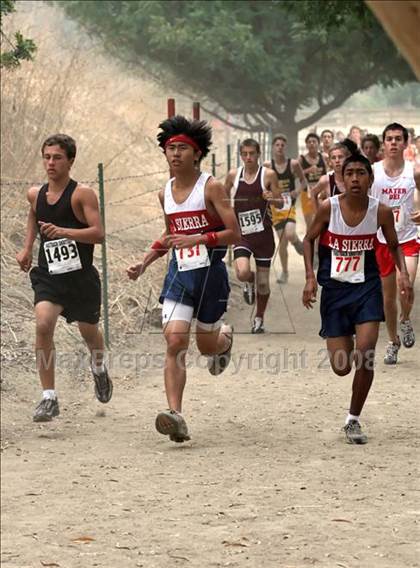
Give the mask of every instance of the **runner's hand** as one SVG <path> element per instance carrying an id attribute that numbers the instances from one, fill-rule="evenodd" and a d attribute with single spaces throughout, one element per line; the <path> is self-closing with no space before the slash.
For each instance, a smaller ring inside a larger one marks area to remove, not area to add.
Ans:
<path id="1" fill-rule="evenodd" d="M 404 296 L 405 301 L 410 304 L 412 304 L 414 300 L 412 283 L 411 285 L 409 278 L 408 273 L 400 273 L 398 280 L 398 287 L 400 291 L 401 296 Z"/>
<path id="2" fill-rule="evenodd" d="M 63 237 L 63 229 L 59 227 L 58 227 L 51 223 L 47 223 L 40 221 L 37 223 L 39 224 L 41 233 L 48 238 L 51 239 Z"/>
<path id="3" fill-rule="evenodd" d="M 170 235 L 165 238 L 165 244 L 172 247 L 180 249 L 181 248 L 187 248 L 192 247 L 197 244 L 197 235 Z"/>
<path id="4" fill-rule="evenodd" d="M 304 306 L 308 309 L 312 309 L 313 305 L 316 301 L 317 289 L 317 283 L 315 278 L 307 279 L 304 289 L 302 297 L 302 301 Z"/>
<path id="5" fill-rule="evenodd" d="M 420 210 L 416 210 L 418 211 L 414 211 L 411 215 L 411 218 L 414 223 L 418 225 L 420 224 Z"/>
<path id="6" fill-rule="evenodd" d="M 126 272 L 130 280 L 136 280 L 145 272 L 146 268 L 146 267 L 143 262 L 139 263 L 131 266 L 126 269 Z"/>
<path id="7" fill-rule="evenodd" d="M 32 251 L 28 251 L 24 249 L 22 250 L 16 254 L 16 259 L 19 265 L 21 270 L 25 272 L 28 272 L 31 267 L 32 263 Z"/>

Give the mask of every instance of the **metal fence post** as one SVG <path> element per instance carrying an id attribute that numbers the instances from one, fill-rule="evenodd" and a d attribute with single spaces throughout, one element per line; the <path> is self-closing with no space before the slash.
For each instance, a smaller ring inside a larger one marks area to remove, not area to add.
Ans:
<path id="1" fill-rule="evenodd" d="M 231 146 L 229 143 L 227 146 L 227 154 L 226 152 L 227 160 L 227 173 L 229 173 L 231 169 Z M 233 259 L 232 254 L 232 250 L 231 246 L 228 246 L 228 265 L 232 267 Z"/>
<path id="2" fill-rule="evenodd" d="M 106 241 L 105 214 L 104 184 L 103 164 L 99 162 L 98 167 L 99 195 L 100 201 L 100 210 L 104 233 L 104 238 L 101 246 L 102 260 L 102 292 L 103 310 L 104 332 L 104 338 L 107 349 L 110 347 L 109 328 L 109 318 L 108 295 L 108 285 L 107 264 Z"/>

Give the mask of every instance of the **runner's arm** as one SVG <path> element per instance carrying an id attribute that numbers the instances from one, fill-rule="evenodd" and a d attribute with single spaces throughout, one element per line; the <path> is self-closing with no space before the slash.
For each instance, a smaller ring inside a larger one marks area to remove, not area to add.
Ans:
<path id="1" fill-rule="evenodd" d="M 90 188 L 86 186 L 78 186 L 75 191 L 74 196 L 74 203 L 75 211 L 80 212 L 82 218 L 81 221 L 87 224 L 88 228 L 76 229 L 64 227 L 59 227 L 51 223 L 39 222 L 40 229 L 43 235 L 50 239 L 61 238 L 66 238 L 74 240 L 81 243 L 92 244 L 102 243 L 105 235 L 100 215 L 97 197 L 94 191 Z"/>
<path id="2" fill-rule="evenodd" d="M 16 259 L 22 271 L 28 272 L 32 264 L 32 260 L 33 246 L 37 236 L 38 231 L 36 223 L 35 208 L 36 199 L 40 188 L 32 187 L 28 190 L 27 199 L 30 205 L 28 213 L 27 224 L 24 244 L 22 249 L 16 254 Z"/>
<path id="3" fill-rule="evenodd" d="M 135 280 L 145 272 L 146 268 L 162 256 L 163 256 L 168 252 L 169 248 L 168 236 L 170 232 L 169 229 L 169 222 L 165 212 L 164 214 L 165 224 L 166 228 L 158 239 L 152 244 L 152 248 L 146 253 L 141 262 L 130 266 L 125 270 L 130 280 Z M 163 211 L 164 212 L 164 194 L 162 190 L 160 190 L 158 195 L 159 201 Z"/>
<path id="4" fill-rule="evenodd" d="M 303 240 L 304 250 L 305 274 L 306 281 L 302 297 L 302 302 L 307 309 L 312 308 L 313 304 L 316 300 L 317 288 L 317 282 L 313 267 L 314 245 L 316 240 L 323 230 L 328 224 L 330 216 L 330 202 L 328 201 L 322 203 L 315 215 L 315 217 L 306 234 Z"/>
<path id="5" fill-rule="evenodd" d="M 297 198 L 300 193 L 306 189 L 307 189 L 308 185 L 306 178 L 301 165 L 298 160 L 292 159 L 291 164 L 292 171 L 295 177 L 299 183 L 299 187 L 291 192 L 292 197 Z"/>
<path id="6" fill-rule="evenodd" d="M 273 205 L 277 208 L 281 209 L 284 204 L 284 200 L 281 194 L 283 192 L 280 188 L 278 183 L 278 179 L 277 175 L 275 171 L 271 169 L 267 169 L 265 173 L 265 177 L 264 181 L 267 189 L 263 191 L 263 196 L 267 201 L 271 205 Z"/>
<path id="7" fill-rule="evenodd" d="M 225 191 L 228 197 L 230 198 L 231 194 L 231 190 L 233 186 L 237 171 L 236 169 L 231 169 L 228 173 L 225 179 L 224 186 Z"/>
<path id="8" fill-rule="evenodd" d="M 311 200 L 316 212 L 319 208 L 320 204 L 318 198 L 319 195 L 323 192 L 328 190 L 329 180 L 328 182 L 328 177 L 327 175 L 323 175 L 318 182 L 311 190 Z"/>
<path id="9" fill-rule="evenodd" d="M 420 223 L 420 167 L 416 166 L 414 172 L 414 177 L 416 185 L 417 191 L 415 194 L 414 199 L 416 210 L 412 212 L 411 218 L 415 224 L 419 225 Z"/>
<path id="10" fill-rule="evenodd" d="M 391 208 L 380 203 L 378 210 L 378 223 L 382 230 L 386 241 L 395 263 L 400 272 L 398 285 L 402 295 L 406 295 L 409 302 L 413 302 L 413 289 L 409 277 L 403 253 L 399 244 L 397 235 L 395 229 L 394 217 Z"/>

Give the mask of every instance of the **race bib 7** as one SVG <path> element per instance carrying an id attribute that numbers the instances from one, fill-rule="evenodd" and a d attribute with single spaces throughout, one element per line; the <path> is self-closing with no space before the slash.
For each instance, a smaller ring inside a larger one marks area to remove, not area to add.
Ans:
<path id="1" fill-rule="evenodd" d="M 353 283 L 361 283 L 365 282 L 365 274 L 364 270 L 365 264 L 365 251 L 347 252 L 336 250 L 331 250 L 331 273 L 330 275 L 332 279 L 342 282 Z"/>

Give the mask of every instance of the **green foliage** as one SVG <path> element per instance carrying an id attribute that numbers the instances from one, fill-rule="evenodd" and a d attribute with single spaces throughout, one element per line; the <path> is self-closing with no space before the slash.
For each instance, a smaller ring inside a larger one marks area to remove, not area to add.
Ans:
<path id="1" fill-rule="evenodd" d="M 2 44 L 7 43 L 11 49 L 7 51 L 2 51 L 0 57 L 0 67 L 10 69 L 18 67 L 23 60 L 32 60 L 36 50 L 36 46 L 32 39 L 24 38 L 20 32 L 15 32 L 14 37 L 14 41 L 11 41 L 3 31 L 3 27 L 4 17 L 14 12 L 15 10 L 15 0 L 1 0 L 0 5 L 0 27 L 2 40 Z"/>
<path id="2" fill-rule="evenodd" d="M 228 113 L 241 116 L 245 124 L 255 129 L 280 126 L 290 132 L 308 126 L 341 104 L 354 93 L 376 84 L 387 86 L 413 80 L 413 74 L 362 0 L 262 0 L 256 1 L 192 0 L 139 0 L 101 1 L 67 0 L 59 2 L 70 16 L 77 20 L 93 34 L 101 38 L 105 46 L 114 56 L 152 72 L 164 85 L 211 102 Z M 309 117 L 296 122 L 296 112 L 303 107 L 316 108 Z"/>

